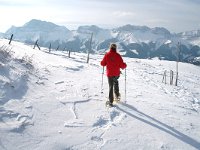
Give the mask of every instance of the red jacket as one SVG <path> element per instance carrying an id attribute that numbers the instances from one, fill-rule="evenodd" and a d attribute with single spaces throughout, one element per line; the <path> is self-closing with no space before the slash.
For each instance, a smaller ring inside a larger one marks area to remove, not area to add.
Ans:
<path id="1" fill-rule="evenodd" d="M 124 63 L 122 57 L 121 58 L 120 54 L 117 53 L 116 50 L 111 50 L 105 54 L 103 60 L 101 61 L 101 65 L 104 66 L 106 66 L 107 74 L 108 77 L 117 76 L 121 75 L 120 74 L 120 68 L 123 69 L 127 67 L 126 63 Z"/>

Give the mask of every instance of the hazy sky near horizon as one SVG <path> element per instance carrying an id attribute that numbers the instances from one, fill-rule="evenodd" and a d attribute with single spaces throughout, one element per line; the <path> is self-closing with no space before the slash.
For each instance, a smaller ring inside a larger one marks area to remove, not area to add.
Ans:
<path id="1" fill-rule="evenodd" d="M 79 26 L 84 25 L 90 25 L 94 24 L 100 27 L 108 28 L 120 26 L 128 24 L 137 25 L 145 25 L 149 27 L 163 27 L 167 28 L 171 32 L 177 32 L 193 30 L 200 29 L 200 0 L 0 0 L 0 32 L 4 32 L 12 26 L 21 26 L 32 19 L 37 19 L 52 22 L 59 25 L 63 25 L 70 29 L 75 29 Z"/>

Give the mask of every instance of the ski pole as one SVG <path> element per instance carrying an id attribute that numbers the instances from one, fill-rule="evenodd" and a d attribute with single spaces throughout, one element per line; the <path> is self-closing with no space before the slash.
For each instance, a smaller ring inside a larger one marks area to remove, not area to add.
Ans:
<path id="1" fill-rule="evenodd" d="M 125 69 L 125 103 L 126 101 L 126 67 Z"/>
<path id="2" fill-rule="evenodd" d="M 103 93 L 103 80 L 104 70 L 104 66 L 103 68 L 102 76 L 101 89 L 101 93 Z"/>

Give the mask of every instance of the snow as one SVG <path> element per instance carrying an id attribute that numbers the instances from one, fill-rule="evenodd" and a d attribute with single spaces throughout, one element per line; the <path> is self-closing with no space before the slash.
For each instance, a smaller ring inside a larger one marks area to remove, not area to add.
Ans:
<path id="1" fill-rule="evenodd" d="M 115 30 L 111 30 L 113 31 L 113 37 L 118 38 L 120 42 L 121 41 L 125 42 L 126 44 L 135 43 L 140 43 L 138 44 L 145 43 L 156 42 L 156 49 L 158 48 L 166 42 L 170 37 L 170 39 L 174 36 L 170 36 L 170 32 L 167 30 L 163 28 L 151 28 L 153 29 L 143 26 L 145 27 L 140 26 L 136 27 L 138 26 L 127 25 L 119 28 Z M 176 40 L 179 40 L 177 37 Z M 119 34 L 116 34 L 117 33 Z"/>
<path id="2" fill-rule="evenodd" d="M 135 50 L 131 50 L 132 52 L 138 55 L 139 54 L 137 50 L 133 49 Z"/>
<path id="3" fill-rule="evenodd" d="M 193 31 L 188 31 L 180 33 L 179 34 L 179 35 L 182 39 L 187 41 L 193 45 L 195 45 L 200 46 L 200 30 L 191 30 Z"/>
<path id="4" fill-rule="evenodd" d="M 169 44 L 173 42 L 171 40 L 167 40 L 164 44 Z"/>
<path id="5" fill-rule="evenodd" d="M 169 71 L 172 70 L 175 72 L 176 62 L 163 61 L 159 60 L 146 60 L 130 58 L 123 58 L 127 64 L 127 80 L 126 85 L 127 91 L 125 100 L 125 73 L 122 69 L 122 74 L 119 80 L 122 98 L 122 102 L 117 104 L 115 108 L 105 108 L 105 102 L 108 96 L 108 85 L 105 73 L 103 76 L 103 93 L 101 93 L 102 75 L 102 68 L 99 63 L 103 56 L 95 54 L 91 54 L 89 64 L 86 63 L 87 54 L 79 53 L 71 53 L 71 58 L 68 58 L 68 52 L 53 51 L 49 53 L 44 48 L 40 51 L 22 43 L 14 42 L 8 46 L 8 40 L 0 39 L 0 45 L 1 49 L 0 54 L 0 149 L 31 150 L 57 150 L 68 149 L 75 150 L 80 149 L 95 150 L 103 150 L 114 149 L 118 150 L 135 149 L 169 149 L 191 150 L 200 149 L 200 122 L 199 118 L 200 106 L 200 95 L 199 91 L 200 87 L 200 68 L 191 64 L 179 63 L 179 75 L 178 86 L 169 85 Z M 162 83 L 163 73 L 167 69 L 167 83 Z"/>
<path id="6" fill-rule="evenodd" d="M 194 45 L 200 46 L 200 37 L 196 38 L 195 38 L 191 40 L 188 40 Z"/>

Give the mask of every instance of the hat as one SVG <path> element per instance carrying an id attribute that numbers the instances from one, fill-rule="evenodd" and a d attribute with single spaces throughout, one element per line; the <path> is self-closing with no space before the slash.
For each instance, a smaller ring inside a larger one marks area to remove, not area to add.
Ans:
<path id="1" fill-rule="evenodd" d="M 111 50 L 112 49 L 116 49 L 117 47 L 117 45 L 113 43 L 110 45 Z"/>

